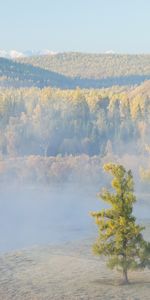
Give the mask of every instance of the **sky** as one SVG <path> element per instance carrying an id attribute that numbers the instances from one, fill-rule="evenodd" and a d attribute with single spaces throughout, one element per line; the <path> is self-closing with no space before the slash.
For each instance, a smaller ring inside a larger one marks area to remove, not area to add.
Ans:
<path id="1" fill-rule="evenodd" d="M 15 49 L 19 51 L 47 49 L 58 52 L 74 51 L 83 52 L 102 53 L 108 51 L 113 51 L 117 53 L 150 53 L 150 38 L 149 34 L 150 28 L 150 0 L 0 0 L 0 49 L 4 49 L 8 51 Z"/>

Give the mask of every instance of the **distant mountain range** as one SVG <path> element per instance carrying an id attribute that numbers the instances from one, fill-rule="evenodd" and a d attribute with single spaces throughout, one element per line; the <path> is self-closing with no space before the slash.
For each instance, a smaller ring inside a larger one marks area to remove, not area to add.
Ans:
<path id="1" fill-rule="evenodd" d="M 0 49 L 0 57 L 5 58 L 11 59 L 27 57 L 33 56 L 50 55 L 54 55 L 57 53 L 52 51 L 51 51 L 47 49 L 39 50 L 40 51 L 33 50 L 29 50 L 22 52 L 14 50 L 7 51 L 2 49 Z"/>

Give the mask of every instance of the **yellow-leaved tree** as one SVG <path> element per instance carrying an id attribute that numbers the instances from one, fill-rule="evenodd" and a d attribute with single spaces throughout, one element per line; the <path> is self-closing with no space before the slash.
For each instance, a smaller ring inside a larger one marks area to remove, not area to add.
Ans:
<path id="1" fill-rule="evenodd" d="M 133 210 L 133 205 L 136 201 L 136 198 L 134 194 L 134 185 L 133 178 L 131 170 L 127 171 L 125 169 L 122 165 L 113 164 L 109 163 L 104 165 L 104 170 L 109 173 L 113 176 L 112 187 L 115 191 L 114 193 L 107 190 L 108 189 L 103 189 L 100 195 L 101 199 L 108 203 L 110 206 L 110 208 L 102 210 L 98 212 L 93 212 L 91 213 L 95 220 L 99 230 L 99 235 L 96 242 L 93 246 L 94 253 L 98 255 L 103 255 L 108 257 L 108 267 L 112 268 L 116 268 L 122 272 L 123 276 L 123 284 L 129 284 L 128 275 L 128 270 L 133 270 L 140 268 L 150 267 L 150 243 L 144 240 L 142 233 L 144 228 L 136 223 L 136 217 L 132 214 Z"/>

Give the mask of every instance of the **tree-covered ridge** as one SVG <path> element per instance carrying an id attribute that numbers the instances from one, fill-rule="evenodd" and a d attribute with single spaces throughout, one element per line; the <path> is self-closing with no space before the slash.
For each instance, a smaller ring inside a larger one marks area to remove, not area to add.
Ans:
<path id="1" fill-rule="evenodd" d="M 26 64 L 17 62 L 3 58 L 0 58 L 0 87 L 30 87 L 34 86 L 42 88 L 42 87 L 47 86 L 65 88 L 70 86 L 71 88 L 72 84 L 72 80 L 64 76 L 51 71 L 45 70 L 39 67 L 35 67 L 29 64 Z"/>
<path id="2" fill-rule="evenodd" d="M 137 86 L 138 87 L 134 88 L 130 94 L 130 97 L 133 98 L 138 95 L 141 96 L 148 98 L 149 97 L 150 99 L 150 81 L 145 81 L 145 83 Z"/>
<path id="3" fill-rule="evenodd" d="M 127 89 L 123 88 L 116 88 L 96 90 L 82 90 L 78 88 L 74 90 L 64 90 L 47 88 L 41 89 L 34 88 L 26 89 L 9 89 L 0 91 L 0 151 L 2 155 L 14 156 L 35 155 L 45 156 L 70 155 L 77 155 L 86 154 L 90 156 L 97 155 L 103 155 L 109 152 L 120 153 L 142 153 L 145 149 L 145 145 L 150 143 L 150 136 L 149 132 L 150 124 L 150 82 L 146 82 L 140 87 Z M 141 89 L 141 94 L 138 90 Z"/>
<path id="4" fill-rule="evenodd" d="M 23 58 L 17 60 L 19 61 L 31 64 L 42 68 L 63 74 L 67 76 L 91 79 L 91 78 L 96 79 L 101 79 L 113 77 L 122 77 L 134 75 L 141 75 L 150 76 L 150 54 L 132 55 L 110 54 L 93 54 L 79 53 L 74 52 L 70 53 L 61 53 L 53 55 L 49 55 L 33 57 Z"/>
<path id="5" fill-rule="evenodd" d="M 67 89 L 73 89 L 77 87 L 84 88 L 99 88 L 108 87 L 116 85 L 127 85 L 131 86 L 137 84 L 139 84 L 144 81 L 150 78 L 150 74 L 145 74 L 140 71 L 136 74 L 129 74 L 119 75 L 108 73 L 107 76 L 101 76 L 97 78 L 93 75 L 90 79 L 88 73 L 86 79 L 81 76 L 75 77 L 71 74 L 67 75 L 60 74 L 61 72 L 61 68 L 59 73 L 48 69 L 43 66 L 33 66 L 30 62 L 25 63 L 25 61 L 21 62 L 16 62 L 8 59 L 0 58 L 0 87 L 5 88 L 13 87 L 17 88 L 24 87 L 32 87 L 34 86 L 40 88 L 49 87 L 53 87 Z M 71 62 L 68 62 L 68 67 L 66 64 L 67 70 L 71 69 L 74 70 L 74 67 Z M 83 65 L 83 69 L 86 70 L 86 66 Z M 100 70 L 104 67 L 102 66 L 97 70 Z M 63 63 L 60 62 L 60 66 L 63 66 Z M 115 65 L 112 69 L 115 70 Z M 90 70 L 90 67 L 87 69 Z M 42 57 L 39 58 L 42 59 Z M 47 64 L 48 67 L 48 61 Z"/>

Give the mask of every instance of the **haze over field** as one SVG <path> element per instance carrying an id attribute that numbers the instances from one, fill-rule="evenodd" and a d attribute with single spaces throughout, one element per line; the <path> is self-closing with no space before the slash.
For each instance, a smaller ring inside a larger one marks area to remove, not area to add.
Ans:
<path id="1" fill-rule="evenodd" d="M 135 209 L 138 219 L 149 222 L 150 204 L 149 198 L 150 158 L 149 149 L 150 141 L 149 124 L 150 120 L 148 116 L 150 108 L 150 82 L 148 80 L 139 86 L 121 87 L 115 86 L 108 89 L 92 90 L 83 90 L 78 88 L 74 90 L 64 90 L 49 88 L 1 89 L 1 100 L 0 160 L 1 208 L 1 251 L 31 246 L 35 244 L 51 243 L 91 237 L 95 231 L 89 216 L 89 211 L 101 205 L 96 199 L 97 192 L 104 186 L 109 186 L 109 178 L 106 178 L 102 170 L 103 164 L 110 161 L 121 163 L 132 170 L 134 175 L 136 192 L 139 200 Z M 3 188 L 9 185 L 9 189 Z"/>

